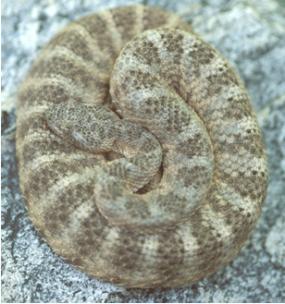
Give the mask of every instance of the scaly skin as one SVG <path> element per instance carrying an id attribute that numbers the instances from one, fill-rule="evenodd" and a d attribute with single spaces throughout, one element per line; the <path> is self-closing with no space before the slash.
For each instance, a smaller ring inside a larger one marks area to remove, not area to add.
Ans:
<path id="1" fill-rule="evenodd" d="M 89 274 L 124 286 L 145 288 L 161 286 L 166 287 L 180 286 L 191 283 L 209 275 L 233 259 L 251 232 L 258 218 L 266 191 L 267 177 L 266 160 L 259 127 L 244 86 L 226 60 L 213 48 L 192 32 L 191 28 L 176 16 L 158 9 L 138 5 L 113 9 L 85 17 L 71 23 L 53 38 L 42 51 L 19 89 L 17 109 L 17 153 L 21 188 L 33 223 L 56 253 Z"/>

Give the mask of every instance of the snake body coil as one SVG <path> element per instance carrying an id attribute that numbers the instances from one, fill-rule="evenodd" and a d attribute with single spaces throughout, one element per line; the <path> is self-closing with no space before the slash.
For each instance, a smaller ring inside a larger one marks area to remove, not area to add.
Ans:
<path id="1" fill-rule="evenodd" d="M 190 283 L 209 275 L 234 258 L 247 238 L 260 214 L 261 205 L 265 195 L 267 174 L 265 157 L 259 128 L 246 91 L 235 72 L 217 51 L 194 34 L 189 26 L 176 16 L 158 9 L 141 6 L 130 6 L 110 10 L 88 16 L 71 23 L 54 37 L 42 51 L 19 89 L 17 109 L 17 150 L 20 184 L 33 223 L 56 252 L 87 273 L 125 286 L 146 288 L 158 286 L 171 287 Z"/>

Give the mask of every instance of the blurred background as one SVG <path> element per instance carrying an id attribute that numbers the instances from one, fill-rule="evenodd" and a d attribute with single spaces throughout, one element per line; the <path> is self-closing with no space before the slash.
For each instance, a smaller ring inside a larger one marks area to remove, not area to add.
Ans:
<path id="1" fill-rule="evenodd" d="M 2 302 L 285 302 L 285 296 L 285 57 L 285 0 L 263 0 L 183 0 L 175 1 L 155 0 L 151 1 L 97 0 L 7 0 L 2 2 L 2 112 L 1 116 L 2 138 Z M 194 30 L 223 53 L 239 72 L 249 92 L 263 132 L 267 150 L 270 175 L 268 191 L 261 218 L 245 247 L 232 263 L 209 278 L 185 288 L 147 291 L 128 290 L 91 278 L 63 262 L 36 233 L 29 219 L 19 191 L 15 153 L 15 92 L 31 63 L 43 45 L 60 29 L 70 21 L 84 15 L 107 8 L 136 3 L 156 5 L 174 12 L 192 24 Z"/>

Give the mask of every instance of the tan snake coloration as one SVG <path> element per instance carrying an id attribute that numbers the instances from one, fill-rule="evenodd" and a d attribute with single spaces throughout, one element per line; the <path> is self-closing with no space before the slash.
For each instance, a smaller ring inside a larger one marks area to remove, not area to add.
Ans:
<path id="1" fill-rule="evenodd" d="M 54 37 L 42 51 L 19 89 L 17 109 L 17 152 L 21 190 L 26 200 L 30 216 L 34 224 L 56 253 L 89 274 L 124 286 L 145 288 L 158 286 L 171 287 L 191 283 L 211 274 L 234 258 L 252 230 L 259 216 L 266 189 L 267 172 L 265 154 L 257 121 L 243 84 L 224 58 L 213 48 L 192 32 L 190 26 L 174 15 L 156 8 L 137 5 L 113 9 L 85 17 L 71 23 Z"/>

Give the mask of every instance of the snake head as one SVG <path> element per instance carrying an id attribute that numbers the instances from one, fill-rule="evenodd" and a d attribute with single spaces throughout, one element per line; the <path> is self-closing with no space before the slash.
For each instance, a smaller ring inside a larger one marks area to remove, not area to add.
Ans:
<path id="1" fill-rule="evenodd" d="M 52 105 L 46 112 L 46 119 L 48 127 L 52 132 L 69 142 L 82 149 L 97 153 L 112 151 L 111 147 L 113 144 L 112 136 L 110 136 L 111 130 L 113 127 L 113 121 L 117 119 L 116 115 L 101 106 L 85 104 L 76 102 L 71 102 L 69 103 L 61 103 Z"/>
<path id="2" fill-rule="evenodd" d="M 46 113 L 46 119 L 48 127 L 56 134 L 61 137 L 66 138 L 70 137 L 72 133 L 76 128 L 76 124 L 77 125 L 81 123 L 80 119 L 77 115 L 76 104 L 72 103 L 71 104 L 67 103 L 58 103 L 60 104 L 55 104 L 48 108 L 47 112 Z"/>

